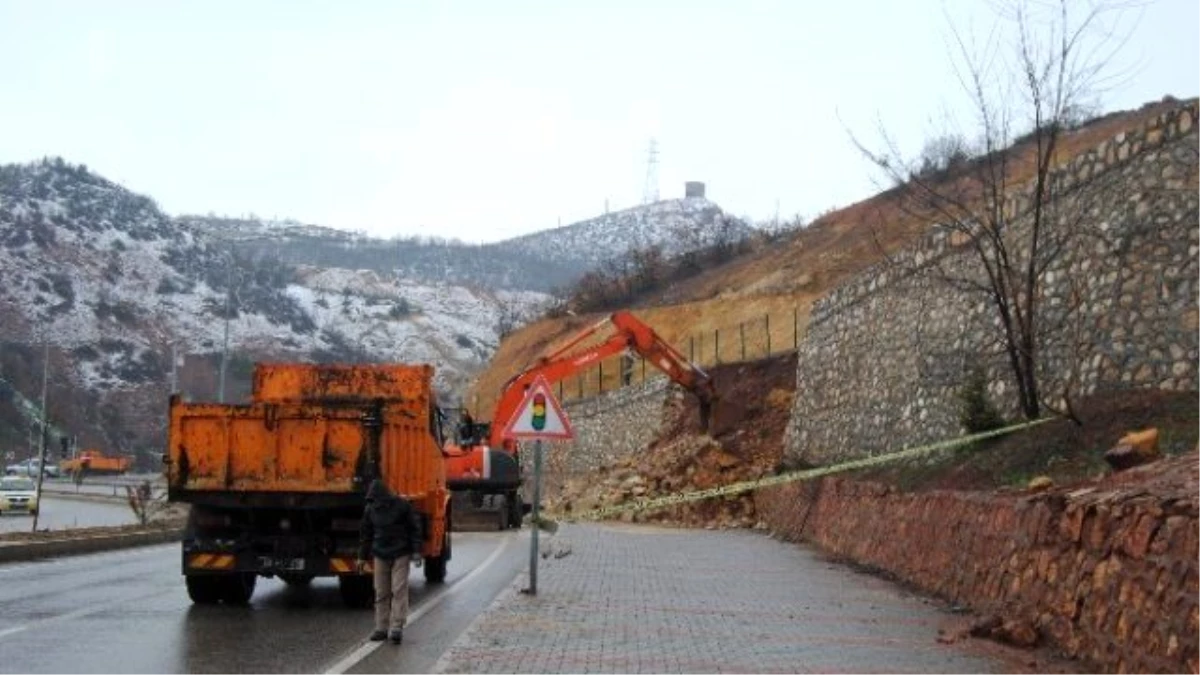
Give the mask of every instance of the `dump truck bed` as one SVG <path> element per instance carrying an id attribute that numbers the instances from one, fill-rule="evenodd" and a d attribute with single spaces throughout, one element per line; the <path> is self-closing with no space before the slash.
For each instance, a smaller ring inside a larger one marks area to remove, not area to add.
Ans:
<path id="1" fill-rule="evenodd" d="M 432 368 L 424 365 L 321 366 L 309 364 L 258 364 L 255 371 L 254 402 L 245 405 L 186 403 L 176 397 L 171 400 L 168 439 L 168 485 L 172 497 L 188 502 L 203 494 L 228 493 L 232 495 L 286 493 L 334 496 L 361 495 L 372 476 L 383 476 L 392 490 L 417 500 L 445 487 L 445 469 L 437 439 L 430 435 Z"/>
<path id="2" fill-rule="evenodd" d="M 371 448 L 377 445 L 381 472 L 398 492 L 417 498 L 445 478 L 442 457 L 428 434 L 427 421 L 402 405 L 255 403 L 237 406 L 172 402 L 168 476 L 171 490 L 178 492 L 230 491 L 234 492 L 361 493 L 370 474 L 368 464 L 373 461 Z"/>
<path id="3" fill-rule="evenodd" d="M 431 405 L 433 367 L 426 365 L 379 364 L 359 367 L 326 367 L 289 363 L 258 363 L 255 369 L 251 396 L 255 402 L 360 401 L 382 400 L 389 402 L 407 402 L 427 410 Z"/>

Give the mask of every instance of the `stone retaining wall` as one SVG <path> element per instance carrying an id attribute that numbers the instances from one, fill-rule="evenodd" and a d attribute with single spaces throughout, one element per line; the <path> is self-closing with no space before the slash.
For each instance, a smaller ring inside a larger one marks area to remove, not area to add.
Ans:
<path id="1" fill-rule="evenodd" d="M 1197 105 L 1192 101 L 1165 113 L 1141 130 L 1121 134 L 1074 160 L 1054 175 L 1057 197 L 1048 210 L 1047 232 L 1071 231 L 1070 246 L 1044 276 L 1039 354 L 1041 389 L 1048 402 L 1058 401 L 1069 379 L 1075 395 L 1118 389 L 1151 387 L 1179 391 L 1198 390 L 1197 289 L 1200 225 L 1197 189 Z M 991 399 L 1010 420 L 1019 417 L 1013 375 L 998 339 L 995 307 L 980 293 L 949 286 L 936 267 L 958 279 L 983 278 L 980 261 L 956 233 L 935 227 L 931 234 L 891 262 L 869 270 L 815 304 L 797 365 L 797 394 L 785 443 L 788 459 L 796 463 L 826 464 L 957 436 L 961 431 L 958 396 L 971 365 L 983 368 Z M 1029 212 L 1029 194 L 1013 194 L 1007 207 L 1017 214 Z M 1029 228 L 1029 219 L 1017 217 L 1013 229 Z"/>
<path id="2" fill-rule="evenodd" d="M 564 480 L 570 476 L 588 473 L 604 466 L 610 466 L 618 459 L 643 450 L 658 433 L 662 420 L 663 406 L 671 389 L 669 379 L 657 376 L 637 385 L 625 387 L 585 399 L 568 402 L 563 406 L 576 437 L 574 441 L 547 443 L 544 459 L 548 490 L 552 491 Z M 532 471 L 533 453 L 527 449 L 532 445 L 527 442 L 520 458 L 527 474 Z"/>
<path id="3" fill-rule="evenodd" d="M 808 540 L 833 554 L 887 572 L 926 591 L 984 612 L 1024 623 L 1067 654 L 1108 672 L 1198 672 L 1198 607 L 1198 455 L 1194 454 L 1148 466 L 1166 476 L 1186 476 L 1175 489 L 1155 489 L 1153 495 L 1135 485 L 1109 484 L 1037 494 L 996 494 L 941 491 L 906 494 L 884 485 L 833 478 L 814 483 L 798 483 L 761 490 L 756 495 L 757 511 L 773 532 L 791 541 Z"/>

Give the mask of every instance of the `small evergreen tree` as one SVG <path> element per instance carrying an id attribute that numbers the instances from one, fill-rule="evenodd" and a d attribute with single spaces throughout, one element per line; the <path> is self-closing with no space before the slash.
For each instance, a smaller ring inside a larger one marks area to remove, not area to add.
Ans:
<path id="1" fill-rule="evenodd" d="M 1004 421 L 1002 417 L 988 398 L 986 374 L 982 368 L 977 365 L 968 370 L 966 381 L 959 395 L 960 403 L 960 422 L 969 434 L 979 433 L 1004 426 Z"/>

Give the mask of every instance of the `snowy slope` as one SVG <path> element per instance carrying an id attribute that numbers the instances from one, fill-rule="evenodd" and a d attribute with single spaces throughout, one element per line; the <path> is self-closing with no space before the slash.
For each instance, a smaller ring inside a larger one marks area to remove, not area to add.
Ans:
<path id="1" fill-rule="evenodd" d="M 529 291 L 497 291 L 426 282 L 368 271 L 304 268 L 231 254 L 228 245 L 163 214 L 152 200 L 132 193 L 81 168 L 53 160 L 26 165 L 0 166 L 0 345 L 31 345 L 49 341 L 69 372 L 59 374 L 76 391 L 89 393 L 94 401 L 119 406 L 141 400 L 136 391 L 162 390 L 169 376 L 171 348 L 184 357 L 203 355 L 214 359 L 224 342 L 227 299 L 230 352 L 243 359 L 285 358 L 318 361 L 420 361 L 436 366 L 439 388 L 452 394 L 488 359 L 498 344 L 501 312 L 532 316 L 549 297 Z"/>
<path id="2" fill-rule="evenodd" d="M 667 256 L 725 241 L 732 242 L 745 237 L 752 230 L 742 222 L 723 213 L 717 205 L 702 198 L 663 201 L 492 244 L 467 244 L 457 241 L 418 237 L 383 239 L 291 221 L 280 222 L 199 216 L 182 216 L 179 221 L 254 256 L 276 258 L 289 263 L 398 273 L 406 277 L 444 283 L 547 292 L 565 287 L 605 261 L 623 255 L 631 249 L 660 246 Z"/>
<path id="3" fill-rule="evenodd" d="M 728 216 L 715 204 L 703 198 L 686 198 L 662 201 L 615 212 L 569 225 L 508 240 L 497 245 L 502 250 L 534 250 L 549 259 L 568 262 L 585 272 L 606 260 L 622 255 L 631 249 L 661 246 L 667 256 L 711 245 L 719 241 L 734 242 L 749 235 L 753 230 L 738 219 Z"/>

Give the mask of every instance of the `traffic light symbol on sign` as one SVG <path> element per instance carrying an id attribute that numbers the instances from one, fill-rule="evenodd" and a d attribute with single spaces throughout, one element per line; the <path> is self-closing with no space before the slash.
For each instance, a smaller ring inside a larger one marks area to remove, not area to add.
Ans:
<path id="1" fill-rule="evenodd" d="M 534 430 L 541 431 L 545 428 L 547 419 L 546 414 L 546 396 L 538 391 L 533 398 L 531 425 Z"/>

